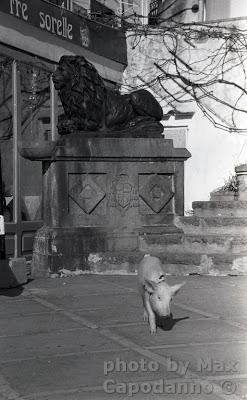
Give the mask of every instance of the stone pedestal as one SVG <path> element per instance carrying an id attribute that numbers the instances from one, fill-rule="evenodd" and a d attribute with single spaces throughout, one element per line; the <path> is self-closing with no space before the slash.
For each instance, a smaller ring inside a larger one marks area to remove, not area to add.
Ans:
<path id="1" fill-rule="evenodd" d="M 92 271 L 133 271 L 145 251 L 142 245 L 144 239 L 154 242 L 162 237 L 162 242 L 180 240 L 182 234 L 174 224 L 174 214 L 183 215 L 184 207 L 184 162 L 190 155 L 186 149 L 174 148 L 172 140 L 160 138 L 114 138 L 86 137 L 77 133 L 63 137 L 50 158 L 43 159 L 44 188 L 44 225 L 37 233 L 34 243 L 33 266 L 33 274 L 42 276 L 57 272 L 63 268 L 71 270 L 80 269 Z"/>

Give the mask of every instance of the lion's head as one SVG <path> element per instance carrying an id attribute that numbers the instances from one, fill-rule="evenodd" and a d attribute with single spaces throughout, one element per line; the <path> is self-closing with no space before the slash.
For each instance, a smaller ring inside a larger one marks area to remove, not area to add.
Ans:
<path id="1" fill-rule="evenodd" d="M 78 129 L 89 130 L 101 129 L 104 119 L 105 84 L 93 65 L 88 62 L 83 56 L 63 56 L 60 60 L 57 68 L 53 75 L 53 80 L 55 88 L 58 92 L 63 106 L 66 118 L 78 126 Z"/>
<path id="2" fill-rule="evenodd" d="M 52 77 L 54 84 L 56 90 L 60 90 L 64 87 L 69 86 L 72 84 L 72 77 L 71 73 L 68 68 L 68 64 L 64 59 L 64 62 L 61 62 L 61 59 L 60 62 L 55 72 L 54 72 Z"/>

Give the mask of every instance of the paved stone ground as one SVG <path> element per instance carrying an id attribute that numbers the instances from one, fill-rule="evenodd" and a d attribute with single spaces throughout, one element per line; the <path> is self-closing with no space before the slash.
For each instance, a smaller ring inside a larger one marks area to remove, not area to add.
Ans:
<path id="1" fill-rule="evenodd" d="M 142 311 L 141 302 L 136 290 L 136 276 L 96 276 L 86 275 L 81 277 L 38 280 L 32 281 L 23 288 L 0 291 L 0 399 L 34 400 L 129 399 L 165 399 L 169 400 L 182 399 L 247 399 L 247 277 L 211 277 L 193 276 L 185 277 L 186 284 L 176 298 L 173 305 L 174 322 L 158 330 L 156 336 L 151 336 L 147 324 L 142 321 Z M 168 281 L 172 283 L 178 282 L 182 279 L 171 277 Z"/>

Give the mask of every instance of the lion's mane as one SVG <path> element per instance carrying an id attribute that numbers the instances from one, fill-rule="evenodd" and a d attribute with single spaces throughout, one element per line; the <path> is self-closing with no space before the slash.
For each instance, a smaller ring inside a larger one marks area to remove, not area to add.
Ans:
<path id="1" fill-rule="evenodd" d="M 84 57 L 76 56 L 63 56 L 60 60 L 59 65 L 53 76 L 55 87 L 59 84 L 59 95 L 64 109 L 63 124 L 66 120 L 73 123 L 75 130 L 98 130 L 102 128 L 104 119 L 102 113 L 104 107 L 105 89 L 104 82 L 92 64 L 88 63 Z"/>

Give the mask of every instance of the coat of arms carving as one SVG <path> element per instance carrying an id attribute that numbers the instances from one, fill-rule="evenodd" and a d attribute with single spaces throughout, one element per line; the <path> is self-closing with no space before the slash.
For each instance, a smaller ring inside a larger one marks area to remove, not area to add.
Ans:
<path id="1" fill-rule="evenodd" d="M 130 180 L 128 174 L 122 174 L 112 181 L 112 183 L 109 195 L 109 199 L 108 203 L 109 207 L 117 207 L 125 211 L 131 207 L 138 207 L 138 194 L 133 184 Z"/>

